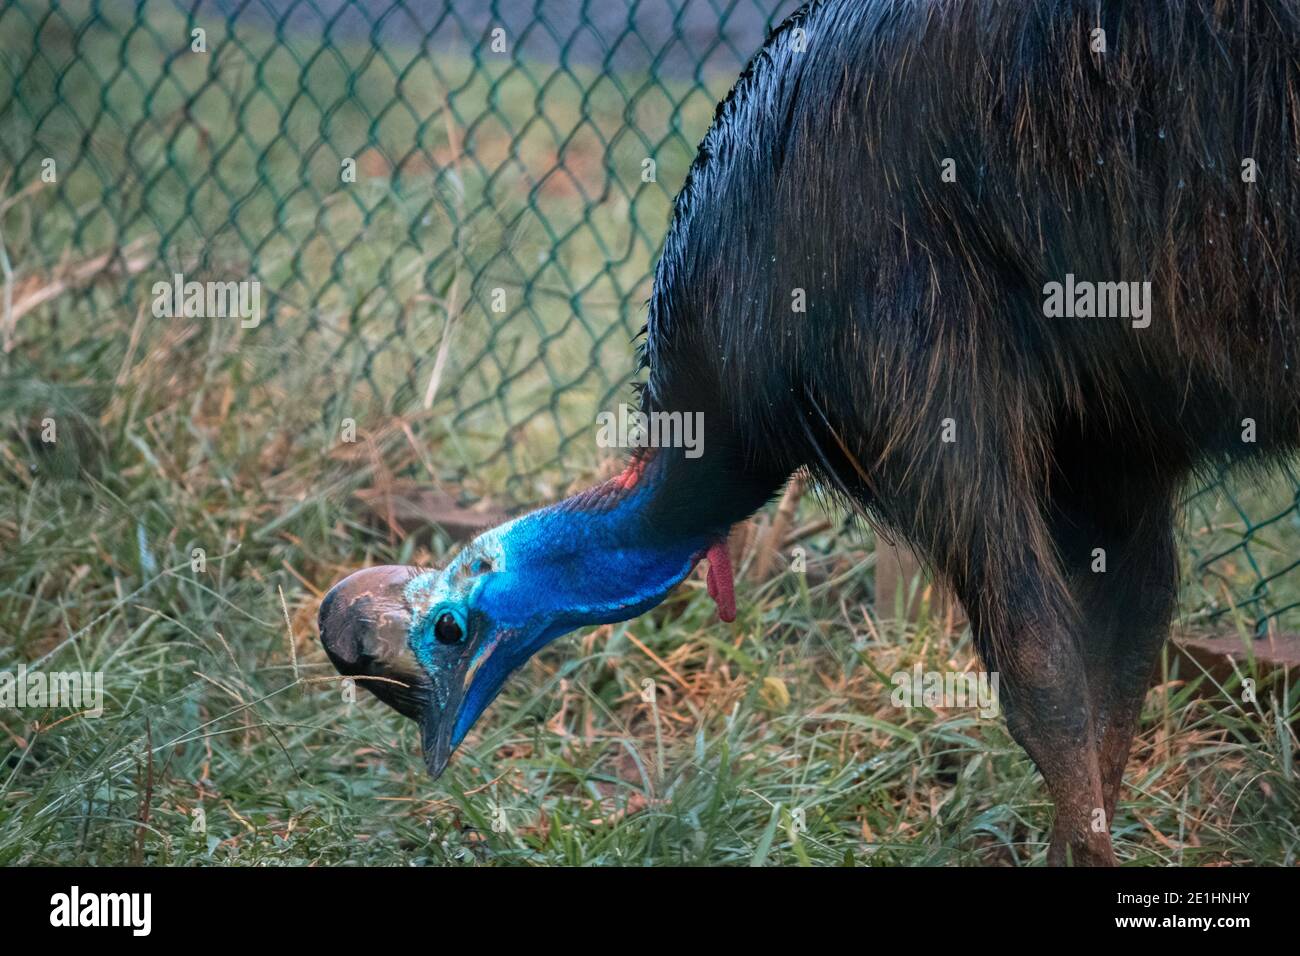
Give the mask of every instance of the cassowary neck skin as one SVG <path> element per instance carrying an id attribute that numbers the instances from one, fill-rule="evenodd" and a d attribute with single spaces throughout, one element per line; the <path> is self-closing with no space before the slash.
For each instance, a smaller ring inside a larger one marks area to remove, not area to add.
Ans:
<path id="1" fill-rule="evenodd" d="M 432 698 L 421 722 L 426 759 L 434 777 L 441 773 L 449 757 L 513 671 L 547 643 L 577 628 L 629 620 L 658 605 L 707 553 L 710 561 L 709 587 L 725 620 L 734 618 L 730 568 L 722 542 L 728 525 L 697 519 L 686 499 L 703 493 L 694 484 L 706 476 L 689 474 L 690 461 L 673 451 L 638 457 L 620 476 L 586 492 L 486 532 L 468 545 L 445 569 L 417 574 L 405 586 L 405 601 L 410 610 L 409 646 L 418 664 L 431 680 Z"/>

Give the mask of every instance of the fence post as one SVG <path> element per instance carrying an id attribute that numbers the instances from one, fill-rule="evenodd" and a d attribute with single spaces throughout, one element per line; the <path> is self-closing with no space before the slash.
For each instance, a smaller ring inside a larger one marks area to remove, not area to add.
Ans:
<path id="1" fill-rule="evenodd" d="M 961 626 L 964 620 L 959 603 L 946 586 L 939 582 L 928 580 L 923 567 L 913 551 L 905 545 L 894 545 L 877 536 L 875 572 L 875 600 L 877 617 L 882 621 L 917 622 L 925 609 L 929 617 L 945 620 L 947 629 Z M 914 581 L 917 581 L 914 594 L 908 599 Z M 925 599 L 928 591 L 928 607 Z"/>

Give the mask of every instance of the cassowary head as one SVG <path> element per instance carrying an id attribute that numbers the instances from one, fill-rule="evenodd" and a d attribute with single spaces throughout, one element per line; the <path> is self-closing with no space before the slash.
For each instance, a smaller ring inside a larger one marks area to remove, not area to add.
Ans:
<path id="1" fill-rule="evenodd" d="M 642 496 L 618 481 L 486 532 L 466 546 L 446 568 L 437 571 L 387 565 L 355 572 L 334 586 L 322 601 L 319 616 L 322 643 L 340 673 L 364 678 L 359 682 L 382 700 L 419 723 L 427 768 L 435 778 L 443 772 L 453 751 L 501 689 L 508 676 L 548 642 L 579 627 L 624 621 L 656 606 L 708 550 L 711 563 L 710 586 L 728 620 L 735 616 L 725 549 L 709 550 L 712 542 L 697 534 L 662 536 L 649 533 L 641 519 Z"/>

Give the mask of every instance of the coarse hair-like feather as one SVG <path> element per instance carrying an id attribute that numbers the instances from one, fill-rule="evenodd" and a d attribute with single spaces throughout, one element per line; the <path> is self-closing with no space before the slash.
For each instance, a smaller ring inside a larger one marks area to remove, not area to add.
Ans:
<path id="1" fill-rule="evenodd" d="M 655 278 L 643 348 L 645 408 L 708 409 L 749 470 L 783 476 L 803 466 L 908 541 L 967 597 L 968 611 L 995 636 L 1015 601 L 1047 614 L 1073 613 L 1059 563 L 1059 512 L 1108 498 L 1092 517 L 1104 524 L 1134 520 L 1141 499 L 1169 495 L 1190 476 L 1259 452 L 1255 462 L 1291 452 L 1300 433 L 1296 383 L 1300 169 L 1300 9 L 1294 1 L 1174 0 L 1168 3 L 954 0 L 809 3 L 774 32 L 721 104 L 678 198 Z M 1046 318 L 1043 287 L 1068 275 L 1095 281 L 1152 282 L 1151 326 L 1137 329 L 1125 320 Z M 1242 444 L 1243 419 L 1257 423 L 1258 443 Z M 1254 183 L 1242 181 L 1247 159 L 1259 173 Z M 1096 30 L 1104 31 L 1106 52 L 1093 51 Z"/>

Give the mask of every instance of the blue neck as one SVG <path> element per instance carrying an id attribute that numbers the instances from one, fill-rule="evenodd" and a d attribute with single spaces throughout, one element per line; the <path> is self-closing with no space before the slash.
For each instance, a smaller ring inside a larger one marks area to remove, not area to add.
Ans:
<path id="1" fill-rule="evenodd" d="M 470 665 L 474 673 L 452 737 L 457 744 L 513 671 L 553 639 L 579 628 L 629 620 L 655 607 L 684 579 L 709 548 L 723 539 L 731 525 L 755 511 L 785 479 L 725 466 L 733 456 L 717 455 L 693 462 L 676 449 L 661 449 L 630 467 L 621 477 L 483 534 L 457 560 L 468 562 L 471 614 L 483 614 L 495 635 Z M 493 570 L 475 578 L 471 570 L 480 559 Z M 459 572 L 449 567 L 453 580 Z"/>
<path id="2" fill-rule="evenodd" d="M 647 514 L 656 494 L 655 482 L 649 475 L 642 484 L 625 491 L 614 482 L 519 519 L 503 529 L 502 544 L 507 555 L 507 572 L 478 596 L 479 605 L 493 620 L 532 632 L 531 646 L 519 649 L 530 655 L 546 642 L 579 627 L 613 623 L 634 618 L 661 603 L 670 591 L 688 575 L 704 551 L 714 542 L 706 529 L 684 534 L 666 534 L 651 525 Z M 540 631 L 528 625 L 546 622 Z"/>

